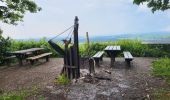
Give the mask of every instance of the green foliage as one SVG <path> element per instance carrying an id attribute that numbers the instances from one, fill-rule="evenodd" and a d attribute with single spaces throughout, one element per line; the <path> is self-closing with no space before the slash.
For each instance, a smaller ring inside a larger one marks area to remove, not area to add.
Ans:
<path id="1" fill-rule="evenodd" d="M 24 100 L 24 98 L 28 95 L 24 93 L 19 94 L 15 93 L 8 93 L 10 94 L 4 93 L 6 94 L 0 95 L 0 100 Z"/>
<path id="2" fill-rule="evenodd" d="M 10 51 L 11 47 L 10 49 L 11 43 L 11 39 L 9 37 L 7 38 L 2 37 L 1 33 L 2 35 L 2 31 L 0 29 L 0 64 L 1 64 L 5 61 L 3 61 L 5 56 L 6 56 L 8 51 Z"/>
<path id="3" fill-rule="evenodd" d="M 157 76 L 163 76 L 164 77 L 165 76 L 170 78 L 170 58 L 164 57 L 166 58 L 162 58 L 153 62 L 153 74 Z"/>
<path id="4" fill-rule="evenodd" d="M 13 92 L 6 93 L 0 94 L 0 100 L 25 100 L 27 97 L 32 96 L 38 94 L 38 88 L 37 87 L 33 87 L 33 89 L 29 90 L 24 90 Z"/>
<path id="5" fill-rule="evenodd" d="M 18 21 L 22 21 L 23 18 L 26 11 L 28 11 L 32 13 L 36 13 L 36 12 L 41 10 L 41 8 L 37 6 L 35 2 L 31 0 L 0 0 L 0 3 L 4 5 L 1 5 L 0 8 L 0 20 L 4 22 L 5 23 L 12 24 L 16 25 Z"/>
<path id="6" fill-rule="evenodd" d="M 159 88 L 161 89 L 156 89 L 155 88 L 154 93 L 153 92 L 151 96 L 153 100 L 169 100 L 170 96 L 170 91 L 169 90 L 164 88 Z"/>
<path id="7" fill-rule="evenodd" d="M 162 58 L 158 60 L 153 62 L 152 67 L 153 65 L 153 75 L 160 77 L 164 79 L 170 84 L 170 58 L 164 57 L 166 58 Z"/>
<path id="8" fill-rule="evenodd" d="M 34 48 L 40 47 L 45 48 L 45 51 L 48 52 L 52 52 L 53 53 L 52 56 L 55 57 L 61 57 L 61 55 L 56 52 L 48 43 L 46 40 L 46 38 L 44 38 L 39 41 L 30 40 L 28 41 L 19 41 L 13 40 L 12 42 L 12 46 L 11 47 L 12 51 L 21 50 L 25 49 Z M 59 45 L 61 45 L 60 43 Z"/>
<path id="9" fill-rule="evenodd" d="M 90 45 L 88 49 L 87 48 L 87 44 L 85 43 L 81 43 L 79 46 L 80 55 L 83 57 L 86 56 L 93 56 L 96 52 L 104 50 L 105 47 L 109 45 L 120 45 L 121 47 L 122 53 L 121 51 L 119 55 L 119 56 L 123 56 L 122 52 L 124 51 L 129 51 L 131 52 L 133 56 L 142 57 L 162 57 L 166 56 L 170 57 L 170 54 L 168 50 L 170 49 L 170 45 L 168 44 L 163 45 L 162 43 L 161 45 L 155 44 L 152 45 L 148 44 L 141 44 L 141 41 L 137 40 L 118 40 L 120 41 L 112 42 L 113 41 L 105 42 L 94 42 L 90 43 Z M 54 54 L 51 56 L 56 57 L 63 57 L 55 51 L 48 43 L 45 38 L 39 41 L 35 41 L 31 40 L 27 41 L 20 41 L 12 40 L 12 44 L 10 49 L 13 51 L 18 50 L 27 49 L 35 47 L 44 47 L 47 52 L 51 52 Z M 63 48 L 63 45 L 59 44 L 62 48 Z"/>
<path id="10" fill-rule="evenodd" d="M 147 6 L 152 9 L 152 12 L 155 12 L 157 10 L 162 10 L 162 11 L 166 10 L 170 8 L 170 4 L 169 0 L 134 0 L 133 2 L 138 5 L 143 4 L 141 3 L 147 2 Z"/>
<path id="11" fill-rule="evenodd" d="M 80 54 L 83 55 L 87 55 L 87 53 L 91 56 L 93 56 L 96 52 L 104 50 L 105 47 L 109 45 L 119 45 L 121 46 L 121 50 L 124 51 L 129 51 L 131 52 L 133 56 L 140 57 L 159 57 L 170 56 L 169 51 L 168 51 L 170 47 L 170 45 L 168 44 L 164 45 L 164 44 L 159 45 L 157 44 L 142 44 L 141 41 L 137 40 L 118 40 L 120 41 L 112 42 L 113 41 L 105 42 L 98 42 L 96 43 L 94 42 L 90 44 L 89 52 L 87 52 L 86 48 L 85 50 L 85 45 L 87 44 L 81 44 L 80 47 Z M 119 56 L 123 56 L 122 52 L 120 52 Z"/>
<path id="12" fill-rule="evenodd" d="M 55 81 L 55 83 L 59 84 L 60 85 L 66 85 L 70 83 L 70 80 L 63 74 L 58 77 L 57 78 Z"/>

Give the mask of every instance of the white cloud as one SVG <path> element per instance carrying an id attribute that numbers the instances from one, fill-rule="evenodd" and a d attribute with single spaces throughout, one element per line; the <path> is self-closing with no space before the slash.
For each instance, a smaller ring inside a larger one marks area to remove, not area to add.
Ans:
<path id="1" fill-rule="evenodd" d="M 79 35 L 85 37 L 85 32 L 87 31 L 92 35 L 103 35 L 117 33 L 123 33 L 142 32 L 153 31 L 162 29 L 162 26 L 169 25 L 167 14 L 168 13 L 161 13 L 167 17 L 165 18 L 161 18 L 160 16 L 161 14 L 152 14 L 146 4 L 145 4 L 138 6 L 134 4 L 133 5 L 133 0 L 77 0 L 73 1 L 65 0 L 54 0 L 50 1 L 50 2 L 46 0 L 42 1 L 37 0 L 38 4 L 38 5 L 42 7 L 42 11 L 36 14 L 29 14 L 31 13 L 26 14 L 24 18 L 24 22 L 18 24 L 18 26 L 11 26 L 4 24 L 0 24 L 1 28 L 4 30 L 4 34 L 5 36 L 9 36 L 13 38 L 32 38 L 45 37 L 43 36 L 50 37 L 54 36 L 57 34 L 61 32 L 66 28 L 73 24 L 73 20 L 75 15 L 77 15 L 80 19 L 80 24 Z M 148 12 L 153 15 L 151 16 L 147 13 L 144 12 Z M 170 30 L 170 25 L 169 28 L 163 29 L 166 30 Z M 170 12 L 169 14 L 168 12 L 169 17 L 170 19 Z M 156 22 L 157 24 L 154 23 Z"/>
<path id="2" fill-rule="evenodd" d="M 170 32 L 170 26 L 168 26 L 164 28 L 163 31 Z"/>

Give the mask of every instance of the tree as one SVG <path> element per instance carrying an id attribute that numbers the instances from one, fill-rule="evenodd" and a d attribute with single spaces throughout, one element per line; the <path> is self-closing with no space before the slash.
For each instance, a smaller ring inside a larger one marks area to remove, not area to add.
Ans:
<path id="1" fill-rule="evenodd" d="M 34 1 L 30 0 L 0 0 L 0 20 L 5 23 L 16 25 L 18 21 L 23 21 L 23 18 L 26 11 L 28 11 L 32 13 L 35 13 L 41 10 L 41 8 L 37 6 L 37 5 Z"/>
<path id="2" fill-rule="evenodd" d="M 3 32 L 0 28 L 0 65 L 4 63 L 4 59 L 8 51 L 12 50 L 11 49 L 10 46 L 11 48 L 11 40 L 8 36 L 8 38 L 4 38 L 2 35 L 2 31 Z"/>
<path id="3" fill-rule="evenodd" d="M 23 21 L 23 19 L 25 12 L 30 11 L 28 12 L 35 13 L 41 10 L 41 8 L 37 6 L 37 5 L 34 1 L 30 0 L 0 0 L 0 21 L 1 21 L 8 24 L 17 25 L 18 20 L 19 21 Z M 0 28 L 0 64 L 4 62 L 3 61 L 5 55 L 7 51 L 9 51 L 11 43 L 11 39 L 8 37 L 9 38 L 4 38 L 2 35 L 3 32 Z"/>
<path id="4" fill-rule="evenodd" d="M 170 4 L 169 0 L 134 0 L 134 3 L 138 5 L 142 4 L 142 3 L 146 2 L 148 7 L 151 8 L 152 12 L 156 12 L 154 11 L 160 10 L 164 11 L 165 10 L 170 9 Z"/>

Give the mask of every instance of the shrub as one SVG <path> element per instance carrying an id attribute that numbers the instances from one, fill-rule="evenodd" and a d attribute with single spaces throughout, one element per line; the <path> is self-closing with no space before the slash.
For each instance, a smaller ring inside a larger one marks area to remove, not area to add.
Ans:
<path id="1" fill-rule="evenodd" d="M 7 52 L 11 50 L 11 40 L 8 36 L 8 38 L 4 38 L 2 35 L 2 31 L 0 29 L 0 65 L 4 63 L 4 58 L 7 54 Z"/>
<path id="2" fill-rule="evenodd" d="M 88 47 L 86 43 L 80 43 L 79 46 L 80 55 L 83 57 L 84 56 L 91 56 L 95 54 L 96 52 L 104 50 L 105 47 L 109 45 L 120 45 L 122 51 L 129 51 L 131 52 L 133 56 L 138 57 L 163 57 L 167 56 L 170 57 L 169 48 L 170 50 L 170 45 L 168 44 L 153 45 L 147 44 L 142 44 L 141 41 L 137 40 L 118 40 L 120 41 L 111 42 L 113 41 L 103 42 L 91 42 L 89 48 Z M 12 40 L 12 44 L 10 49 L 14 51 L 17 50 L 27 49 L 35 47 L 41 47 L 45 48 L 45 51 L 50 52 L 51 52 L 54 54 L 51 56 L 56 57 L 63 57 L 55 51 L 48 43 L 45 38 L 44 38 L 39 41 L 30 40 L 28 41 L 20 41 Z M 120 52 L 119 56 L 123 56 L 122 52 Z M 60 45 L 63 49 L 63 45 L 59 44 L 57 45 Z"/>

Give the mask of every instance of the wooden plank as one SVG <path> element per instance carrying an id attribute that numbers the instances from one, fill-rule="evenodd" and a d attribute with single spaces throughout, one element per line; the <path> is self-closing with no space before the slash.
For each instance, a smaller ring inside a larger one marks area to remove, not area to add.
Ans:
<path id="1" fill-rule="evenodd" d="M 117 50 L 117 46 L 113 46 L 113 49 L 111 50 Z"/>
<path id="2" fill-rule="evenodd" d="M 93 57 L 96 58 L 94 57 L 98 57 L 98 51 Z"/>
<path id="3" fill-rule="evenodd" d="M 5 60 L 10 59 L 16 58 L 16 56 L 8 56 L 10 57 L 5 57 Z"/>
<path id="4" fill-rule="evenodd" d="M 132 59 L 133 59 L 133 57 L 129 51 L 128 53 L 128 57 Z"/>
<path id="5" fill-rule="evenodd" d="M 129 58 L 127 52 L 124 52 L 124 56 L 126 59 Z"/>
<path id="6" fill-rule="evenodd" d="M 102 51 L 100 51 L 96 53 L 93 57 L 94 58 L 100 58 L 103 54 L 105 52 Z"/>
<path id="7" fill-rule="evenodd" d="M 53 54 L 51 53 L 45 53 L 32 57 L 26 58 L 29 60 L 33 60 L 47 56 Z"/>
<path id="8" fill-rule="evenodd" d="M 104 52 L 103 51 L 99 51 L 99 55 L 97 56 L 101 57 L 102 56 Z"/>
<path id="9" fill-rule="evenodd" d="M 121 50 L 120 46 L 117 46 L 117 50 Z"/>
<path id="10" fill-rule="evenodd" d="M 113 46 L 108 46 L 108 49 L 106 50 L 110 50 L 112 47 Z"/>
<path id="11" fill-rule="evenodd" d="M 108 46 L 103 50 L 108 50 L 109 48 L 109 46 Z"/>
<path id="12" fill-rule="evenodd" d="M 121 50 L 120 46 L 108 46 L 103 50 L 114 51 Z"/>
<path id="13" fill-rule="evenodd" d="M 123 52 L 124 54 L 125 59 L 133 59 L 133 57 L 130 52 Z"/>
<path id="14" fill-rule="evenodd" d="M 16 51 L 12 52 L 14 54 L 21 54 L 29 52 L 40 51 L 38 50 L 43 50 L 45 48 L 30 48 L 32 49 L 28 49 Z"/>
<path id="15" fill-rule="evenodd" d="M 110 50 L 111 49 L 111 45 L 110 47 L 109 45 L 107 50 Z"/>

